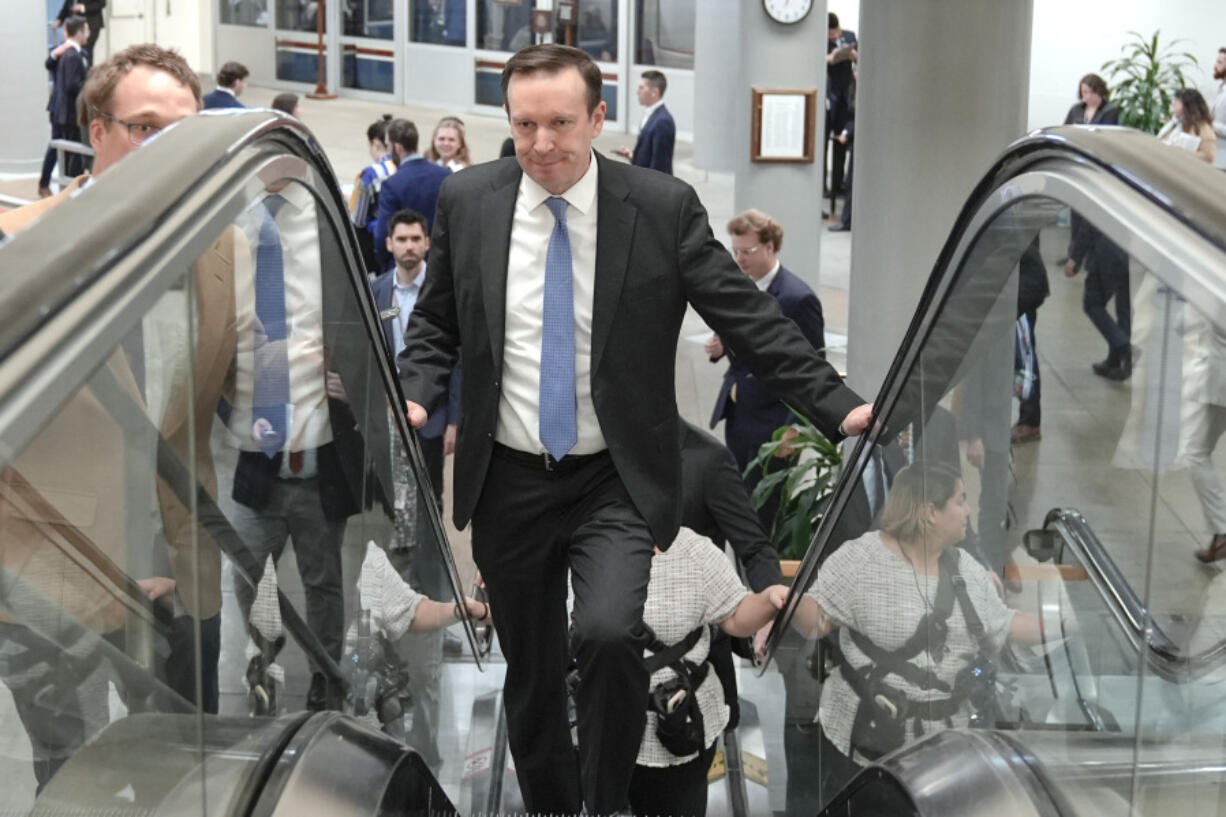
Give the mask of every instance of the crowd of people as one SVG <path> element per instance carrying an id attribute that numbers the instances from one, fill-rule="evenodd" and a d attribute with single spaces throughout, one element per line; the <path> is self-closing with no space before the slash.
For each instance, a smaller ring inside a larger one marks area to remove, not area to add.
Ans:
<path id="1" fill-rule="evenodd" d="M 525 805 L 534 814 L 705 814 L 706 778 L 718 737 L 737 719 L 731 640 L 752 637 L 771 621 L 787 594 L 769 536 L 780 498 L 752 509 L 749 492 L 776 468 L 744 473 L 764 442 L 802 415 L 833 441 L 864 432 L 873 411 L 826 362 L 822 305 L 814 291 L 782 264 L 783 228 L 767 213 L 751 208 L 726 224 L 732 253 L 714 238 L 693 188 L 671 176 L 676 125 L 662 101 L 668 84 L 661 71 L 644 71 L 636 93 L 644 111 L 636 144 L 617 163 L 591 149 L 604 124 L 600 68 L 580 49 L 547 45 L 524 48 L 509 60 L 501 77 L 511 135 L 509 156 L 475 163 L 461 117 L 443 116 L 423 146 L 415 122 L 384 114 L 364 132 L 371 162 L 356 176 L 349 207 L 390 359 L 400 380 L 427 472 L 415 475 L 402 440 L 344 369 L 345 342 L 327 336 L 331 304 L 311 197 L 292 185 L 272 185 L 215 247 L 233 296 L 233 335 L 200 335 L 197 357 L 220 356 L 232 382 L 200 382 L 193 398 L 238 438 L 230 522 L 244 549 L 234 589 L 244 620 L 256 609 L 263 575 L 292 542 L 306 596 L 306 625 L 327 657 L 339 662 L 354 611 L 346 609 L 342 554 L 348 518 L 378 503 L 390 513 L 393 534 L 362 554 L 361 605 L 417 670 L 413 742 L 436 768 L 441 629 L 464 616 L 494 623 L 507 664 L 504 692 L 509 740 Z M 831 636 L 843 657 L 821 693 L 820 730 L 825 791 L 835 791 L 858 767 L 930 729 L 972 720 L 979 690 L 966 680 L 968 666 L 1010 641 L 1034 643 L 1038 625 L 1002 602 L 999 553 L 976 559 L 965 546 L 971 514 L 959 472 L 917 461 L 893 470 L 889 492 L 868 498 L 869 526 L 831 556 L 799 609 L 795 626 L 808 636 Z M 153 46 L 130 47 L 90 70 L 90 21 L 71 12 L 64 19 L 65 42 L 50 54 L 52 137 L 91 143 L 97 178 L 159 131 L 202 108 L 239 108 L 249 73 L 239 62 L 223 64 L 209 95 L 179 55 Z M 1110 381 L 1128 380 L 1134 362 L 1127 253 L 1074 212 L 1065 273 L 1087 272 L 1083 309 L 1107 342 L 1107 357 L 1092 370 Z M 174 597 L 182 639 L 200 638 L 200 682 L 160 669 L 177 695 L 218 712 L 220 576 L 170 560 L 168 575 L 147 577 L 148 598 Z M 687 304 L 714 329 L 705 349 L 711 361 L 730 360 L 710 423 L 724 422 L 725 445 L 676 417 L 673 352 Z M 845 197 L 838 229 L 849 229 L 857 39 L 830 14 L 825 147 L 831 147 L 829 198 Z M 469 526 L 487 598 L 450 601 L 451 580 L 426 520 L 443 509 L 444 461 L 455 457 L 451 510 L 458 527 Z M 1221 167 L 1218 139 L 1226 138 L 1226 92 L 1211 109 L 1198 91 L 1178 92 L 1162 141 Z M 1036 313 L 1050 290 L 1036 244 L 1020 264 L 1030 275 L 1017 304 L 1032 363 L 1013 443 L 1040 440 Z M 1114 124 L 1119 118 L 1103 78 L 1087 74 L 1066 124 Z M 40 786 L 86 737 L 30 730 Z M 0 216 L 0 230 L 11 236 L 85 185 L 85 177 L 53 196 L 48 165 L 39 186 L 48 201 Z M 1218 530 L 1201 559 L 1226 558 L 1222 489 L 1207 476 L 1196 484 Z M 305 698 L 309 708 L 342 707 L 334 681 L 316 661 Z M 915 714 L 888 725 L 872 717 L 863 703 L 883 696 Z M 253 684 L 265 685 L 273 634 L 250 627 L 261 652 Z M 198 481 L 216 496 L 213 461 L 197 457 Z M 945 640 L 938 650 L 917 635 L 937 617 Z M 271 107 L 298 118 L 298 96 L 281 93 Z M 186 601 L 187 584 L 206 578 L 209 601 Z M 40 702 L 15 695 L 29 725 L 38 723 Z M 1226 426 L 1215 417 L 1204 434 L 1208 454 Z M 567 711 L 568 683 L 577 709 L 574 740 Z M 731 545 L 749 587 L 721 550 Z M 361 459 L 375 451 L 372 483 Z M 168 539 L 176 512 L 162 508 Z M 1226 48 L 1214 76 L 1226 81 Z"/>

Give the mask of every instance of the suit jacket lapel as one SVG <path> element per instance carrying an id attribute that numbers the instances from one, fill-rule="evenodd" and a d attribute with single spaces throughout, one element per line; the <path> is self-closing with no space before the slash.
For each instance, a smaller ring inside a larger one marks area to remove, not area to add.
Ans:
<path id="1" fill-rule="evenodd" d="M 597 243 L 594 290 L 591 371 L 596 371 L 611 331 L 613 319 L 617 309 L 628 265 L 637 209 L 627 201 L 629 189 L 620 173 L 622 169 L 596 154 L 599 166 Z"/>
<path id="2" fill-rule="evenodd" d="M 502 177 L 495 183 L 493 193 L 483 200 L 481 225 L 487 236 L 483 243 L 481 268 L 482 294 L 486 315 L 491 352 L 499 377 L 501 374 L 505 321 L 507 271 L 512 224 L 521 175 L 517 166 L 514 172 Z"/>
<path id="3" fill-rule="evenodd" d="M 781 277 L 788 271 L 780 265 L 779 269 L 766 290 L 767 293 L 778 299 L 782 286 Z"/>

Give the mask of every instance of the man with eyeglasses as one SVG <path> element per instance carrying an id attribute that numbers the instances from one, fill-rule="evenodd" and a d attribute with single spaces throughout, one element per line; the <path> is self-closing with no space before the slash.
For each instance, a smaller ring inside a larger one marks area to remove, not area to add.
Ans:
<path id="1" fill-rule="evenodd" d="M 201 87 L 195 73 L 179 53 L 149 43 L 126 48 L 92 70 L 81 92 L 82 125 L 95 152 L 93 176 L 81 175 L 59 194 L 0 215 L 0 235 L 12 236 L 73 197 L 163 129 L 197 112 L 201 106 Z M 207 712 L 217 713 L 219 702 L 217 671 L 220 643 L 220 553 L 164 485 L 157 486 L 162 529 L 169 546 L 169 575 L 138 580 L 152 601 L 173 601 L 175 616 L 169 656 L 164 664 L 167 683 L 185 699 L 196 701 L 195 628 L 199 620 L 201 664 L 201 707 Z M 184 463 L 194 463 L 197 481 L 216 494 L 216 482 L 209 445 L 210 423 L 234 349 L 233 315 L 235 247 L 233 231 L 226 231 L 193 265 L 198 319 L 194 354 L 196 379 L 189 395 L 170 386 L 158 428 Z M 88 494 L 96 494 L 100 517 L 121 517 L 133 487 L 120 477 L 109 484 L 92 484 L 82 489 Z M 132 351 L 128 338 L 112 358 L 111 367 L 139 383 L 157 372 Z M 109 464 L 101 441 L 94 439 L 80 445 L 80 453 L 68 470 L 88 475 Z M 94 542 L 122 565 L 128 553 L 142 553 L 153 545 L 102 534 Z M 104 412 L 94 425 L 94 433 L 103 437 L 116 420 Z M 70 740 L 64 745 L 50 747 L 52 761 L 75 749 Z M 111 206 L 140 206 L 138 190 L 127 203 L 111 199 Z M 53 762 L 38 775 L 41 785 L 59 764 Z M 64 435 L 81 434 L 84 423 L 65 427 Z M 195 425 L 185 422 L 190 413 L 196 417 Z M 168 561 L 161 554 L 153 563 Z"/>
<path id="2" fill-rule="evenodd" d="M 784 315 L 795 323 L 815 350 L 824 357 L 824 321 L 820 300 L 808 285 L 781 265 L 778 256 L 783 237 L 782 227 L 767 214 L 752 208 L 733 218 L 726 227 L 731 236 L 731 249 L 738 266 L 762 290 L 776 298 Z M 742 472 L 779 427 L 795 422 L 795 418 L 773 390 L 758 378 L 725 347 L 717 335 L 706 343 L 706 351 L 711 361 L 716 362 L 727 354 L 730 360 L 710 422 L 711 428 L 724 419 L 725 441 Z M 763 525 L 770 531 L 778 504 L 778 493 L 758 511 Z M 764 475 L 759 468 L 745 478 L 750 493 Z"/>

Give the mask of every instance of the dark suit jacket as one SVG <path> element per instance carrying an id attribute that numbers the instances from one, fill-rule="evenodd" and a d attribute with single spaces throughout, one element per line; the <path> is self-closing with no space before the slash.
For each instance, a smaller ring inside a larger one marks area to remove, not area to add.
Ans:
<path id="1" fill-rule="evenodd" d="M 432 412 L 426 426 L 419 431 L 422 438 L 436 438 L 442 436 L 448 424 L 458 424 L 460 420 L 460 398 L 462 378 L 462 366 L 458 364 L 450 376 L 448 400 L 444 411 Z M 392 307 L 393 301 L 395 268 L 378 276 L 372 285 L 378 310 L 382 312 Z M 391 320 L 383 321 L 383 330 L 389 352 L 394 349 L 394 337 Z"/>
<path id="2" fill-rule="evenodd" d="M 203 96 L 203 109 L 246 108 L 233 94 L 220 89 L 216 89 Z"/>
<path id="3" fill-rule="evenodd" d="M 633 165 L 654 169 L 671 175 L 673 171 L 672 165 L 675 142 L 675 123 L 666 106 L 662 105 L 650 117 L 638 135 L 634 149 L 632 159 Z"/>
<path id="4" fill-rule="evenodd" d="M 736 388 L 736 410 L 733 421 L 737 426 L 737 435 L 743 439 L 758 439 L 762 442 L 768 440 L 775 430 L 794 421 L 792 414 L 783 403 L 776 391 L 752 373 L 744 361 L 730 352 L 731 362 L 718 395 L 710 423 L 712 428 L 728 414 L 730 393 L 734 384 Z M 824 357 L 824 320 L 820 302 L 813 290 L 802 280 L 781 265 L 766 292 L 777 300 L 784 315 L 795 323 L 811 346 Z"/>
<path id="5" fill-rule="evenodd" d="M 63 125 L 74 125 L 78 124 L 77 109 L 77 99 L 88 73 L 88 61 L 80 49 L 70 48 L 59 57 L 55 67 L 55 88 L 51 114 L 52 123 Z"/>
<path id="6" fill-rule="evenodd" d="M 402 209 L 414 209 L 426 218 L 428 230 L 433 226 L 440 188 L 443 182 L 451 173 L 450 169 L 437 165 L 421 157 L 402 161 L 396 173 L 384 180 L 380 189 L 378 204 L 378 212 L 373 239 L 376 256 L 381 265 L 381 271 L 389 268 L 393 260 L 386 248 L 387 226 L 393 214 Z"/>
<path id="7" fill-rule="evenodd" d="M 782 582 L 779 558 L 750 503 L 748 491 L 730 452 L 722 443 L 689 423 L 684 423 L 682 449 L 682 501 L 681 524 L 708 538 L 721 547 L 727 542 L 731 544 L 739 562 L 744 565 L 750 587 L 756 592 Z"/>
<path id="8" fill-rule="evenodd" d="M 591 384 L 595 411 L 618 474 L 661 548 L 672 542 L 679 526 L 681 482 L 680 452 L 681 430 L 675 399 L 675 363 L 678 335 L 688 302 L 749 366 L 766 376 L 779 393 L 811 416 L 823 431 L 837 438 L 837 426 L 862 401 L 814 351 L 794 323 L 783 316 L 776 300 L 757 290 L 713 235 L 694 189 L 670 176 L 596 156 L 599 164 L 597 246 L 592 334 Z M 430 408 L 442 401 L 456 357 L 461 354 L 465 371 L 456 463 L 454 517 L 459 528 L 467 525 L 479 498 L 494 444 L 501 384 L 508 252 L 521 172 L 514 158 L 474 166 L 448 179 L 442 188 L 432 238 L 430 266 L 399 363 L 405 396 Z"/>
<path id="9" fill-rule="evenodd" d="M 56 18 L 62 24 L 72 13 L 72 6 L 79 3 L 86 9 L 83 15 L 89 24 L 91 32 L 100 31 L 103 27 L 103 11 L 107 4 L 107 0 L 65 0 Z"/>

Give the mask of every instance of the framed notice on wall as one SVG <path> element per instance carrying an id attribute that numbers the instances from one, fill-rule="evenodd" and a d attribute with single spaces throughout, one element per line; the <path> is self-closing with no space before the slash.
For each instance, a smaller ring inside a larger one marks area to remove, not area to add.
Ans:
<path id="1" fill-rule="evenodd" d="M 814 163 L 815 151 L 817 120 L 817 89 L 789 90 L 753 88 L 752 96 L 751 160 L 757 162 Z"/>

